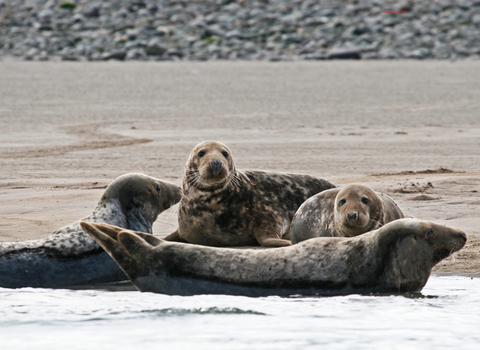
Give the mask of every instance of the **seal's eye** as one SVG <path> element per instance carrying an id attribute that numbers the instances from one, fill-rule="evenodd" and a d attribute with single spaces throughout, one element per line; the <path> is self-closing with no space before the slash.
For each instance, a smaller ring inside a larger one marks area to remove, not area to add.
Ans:
<path id="1" fill-rule="evenodd" d="M 369 199 L 366 197 L 364 197 L 361 199 L 362 203 L 367 204 L 369 203 Z"/>
<path id="2" fill-rule="evenodd" d="M 431 237 L 434 233 L 433 229 L 429 229 L 426 234 L 426 237 Z"/>
<path id="3" fill-rule="evenodd" d="M 206 153 L 204 150 L 200 150 L 198 153 L 198 157 L 201 157 L 199 158 L 203 157 Z"/>
<path id="4" fill-rule="evenodd" d="M 338 204 L 339 206 L 343 206 L 346 202 L 346 200 L 345 199 L 341 199 Z"/>
<path id="5" fill-rule="evenodd" d="M 158 184 L 156 184 L 156 191 L 159 192 L 161 191 L 161 186 Z"/>
<path id="6" fill-rule="evenodd" d="M 229 155 L 227 151 L 223 150 L 222 153 L 222 155 L 226 158 L 228 158 Z"/>

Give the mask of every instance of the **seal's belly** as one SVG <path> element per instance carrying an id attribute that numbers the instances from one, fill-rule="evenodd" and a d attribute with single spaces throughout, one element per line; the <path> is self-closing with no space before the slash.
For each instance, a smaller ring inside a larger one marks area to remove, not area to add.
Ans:
<path id="1" fill-rule="evenodd" d="M 180 232 L 182 237 L 190 243 L 213 246 L 232 246 L 243 245 L 247 246 L 258 245 L 257 241 L 253 235 L 253 221 L 239 220 L 239 217 L 224 215 L 215 215 L 211 213 L 204 213 L 199 217 L 184 217 L 180 220 L 179 225 Z"/>

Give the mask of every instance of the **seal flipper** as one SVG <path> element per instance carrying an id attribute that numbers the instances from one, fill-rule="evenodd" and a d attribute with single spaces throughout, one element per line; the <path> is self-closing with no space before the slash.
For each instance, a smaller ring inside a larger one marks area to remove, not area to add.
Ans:
<path id="1" fill-rule="evenodd" d="M 136 261 L 118 240 L 119 233 L 125 230 L 125 229 L 111 225 L 93 223 L 81 222 L 80 225 L 83 230 L 98 242 L 101 247 L 112 257 L 120 268 L 124 271 L 127 276 L 131 279 L 131 273 L 138 271 L 138 265 Z"/>
<path id="2" fill-rule="evenodd" d="M 141 237 L 135 232 L 128 230 L 122 230 L 117 237 L 118 241 L 122 246 L 125 252 L 127 252 L 134 260 L 139 261 L 145 260 L 149 255 L 148 253 L 151 251 L 154 246 Z"/>
<path id="3" fill-rule="evenodd" d="M 127 231 L 125 228 L 103 223 L 96 223 L 92 225 L 94 225 L 97 229 L 106 234 L 118 242 L 118 234 L 123 231 Z M 127 230 L 130 231 L 134 231 L 137 236 L 139 236 L 153 246 L 159 245 L 162 241 L 158 238 L 150 234 L 144 232 L 132 230 Z"/>

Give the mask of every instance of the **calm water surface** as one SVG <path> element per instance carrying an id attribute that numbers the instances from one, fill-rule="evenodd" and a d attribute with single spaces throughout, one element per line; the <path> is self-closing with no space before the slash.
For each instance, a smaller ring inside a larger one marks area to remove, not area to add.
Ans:
<path id="1" fill-rule="evenodd" d="M 278 297 L 256 298 L 206 295 L 190 297 L 167 296 L 158 294 L 96 290 L 0 289 L 0 349 L 146 349 L 340 349 L 480 349 L 480 278 L 460 277 L 431 277 L 421 294 L 411 295 L 318 297 Z"/>

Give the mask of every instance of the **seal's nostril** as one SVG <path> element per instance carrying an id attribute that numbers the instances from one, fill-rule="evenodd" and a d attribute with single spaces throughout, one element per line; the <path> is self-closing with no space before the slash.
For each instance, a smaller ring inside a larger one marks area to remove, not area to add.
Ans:
<path id="1" fill-rule="evenodd" d="M 461 232 L 461 235 L 465 238 L 467 238 L 467 236 L 465 232 Z"/>
<path id="2" fill-rule="evenodd" d="M 222 167 L 222 162 L 218 160 L 212 160 L 211 163 L 211 168 L 216 171 L 220 170 Z"/>
<path id="3" fill-rule="evenodd" d="M 355 213 L 349 214 L 351 213 L 347 214 L 347 218 L 350 220 L 356 220 L 357 218 L 357 213 Z"/>

